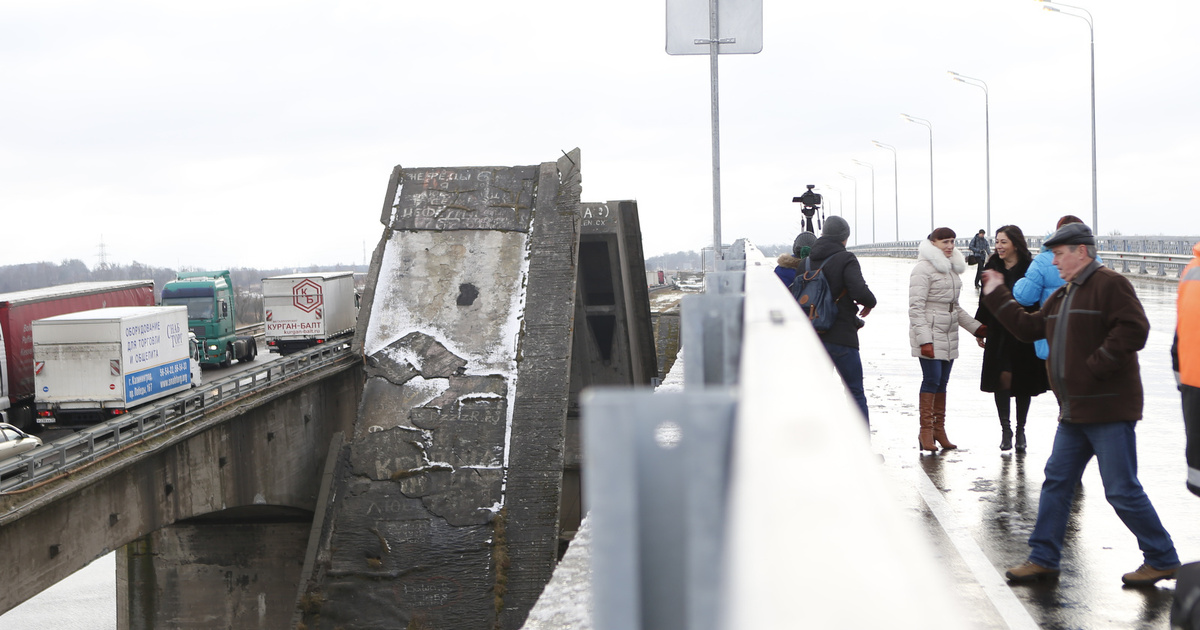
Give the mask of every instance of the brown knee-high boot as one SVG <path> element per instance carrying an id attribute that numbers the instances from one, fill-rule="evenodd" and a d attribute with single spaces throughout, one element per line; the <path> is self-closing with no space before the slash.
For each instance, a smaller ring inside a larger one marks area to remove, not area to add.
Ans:
<path id="1" fill-rule="evenodd" d="M 956 445 L 950 442 L 946 433 L 945 428 L 946 393 L 942 392 L 933 394 L 933 439 L 945 449 L 957 449 Z"/>
<path id="2" fill-rule="evenodd" d="M 919 415 L 920 419 L 919 446 L 920 450 L 936 451 L 933 435 L 933 416 L 934 398 L 935 394 L 921 392 L 920 397 Z"/>

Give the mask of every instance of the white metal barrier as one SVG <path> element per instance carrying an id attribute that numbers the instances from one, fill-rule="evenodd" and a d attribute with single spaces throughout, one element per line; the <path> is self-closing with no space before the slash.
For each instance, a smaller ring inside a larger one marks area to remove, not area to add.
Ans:
<path id="1" fill-rule="evenodd" d="M 590 511 L 594 629 L 603 630 L 786 628 L 946 628 L 962 626 L 945 576 L 926 537 L 894 502 L 858 409 L 849 398 L 817 335 L 773 270 L 774 265 L 748 243 L 735 242 L 725 271 L 709 275 L 707 294 L 685 297 L 682 310 L 685 385 L 683 393 L 653 394 L 626 390 L 590 390 L 583 400 L 585 488 Z M 785 367 L 804 363 L 802 377 Z"/>

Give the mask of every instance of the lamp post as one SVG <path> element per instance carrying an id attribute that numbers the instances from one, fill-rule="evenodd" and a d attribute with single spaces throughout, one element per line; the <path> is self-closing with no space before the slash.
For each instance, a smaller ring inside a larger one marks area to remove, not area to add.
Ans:
<path id="1" fill-rule="evenodd" d="M 872 243 L 876 243 L 875 228 L 875 195 L 874 172 L 872 164 L 860 161 L 856 159 L 852 159 L 851 162 L 858 165 L 866 167 L 871 171 L 871 202 L 872 224 Z M 857 231 L 857 226 L 854 227 Z"/>
<path id="2" fill-rule="evenodd" d="M 987 234 L 992 235 L 990 218 L 991 214 L 990 209 L 990 147 L 989 94 L 987 84 L 982 80 L 966 76 L 952 71 L 947 71 L 954 81 L 981 88 L 985 96 L 985 150 L 987 207 L 986 220 L 986 224 Z"/>
<path id="3" fill-rule="evenodd" d="M 825 184 L 826 187 L 838 193 L 838 215 L 841 216 L 842 214 L 842 193 L 840 189 L 830 184 Z"/>
<path id="4" fill-rule="evenodd" d="M 841 172 L 838 172 L 839 176 L 851 180 L 854 184 L 855 199 L 854 204 L 854 221 L 856 227 L 857 225 L 857 181 L 854 177 Z M 854 232 L 854 244 L 857 245 L 857 226 Z"/>
<path id="5" fill-rule="evenodd" d="M 1092 16 L 1087 10 L 1080 7 L 1065 4 L 1053 3 L 1049 0 L 1037 0 L 1047 5 L 1055 6 L 1043 6 L 1044 10 L 1079 18 L 1085 21 L 1089 28 L 1091 67 L 1091 148 L 1092 170 L 1092 198 L 1093 214 L 1091 227 L 1094 234 L 1099 235 L 1098 225 L 1097 198 L 1097 170 L 1096 147 L 1095 84 L 1094 30 Z M 1084 15 L 1061 11 L 1058 7 L 1081 11 Z"/>
<path id="6" fill-rule="evenodd" d="M 907 115 L 902 113 L 901 115 L 904 120 L 922 125 L 928 128 L 929 138 L 930 166 L 930 207 L 931 231 L 935 229 L 934 220 L 934 194 L 933 145 L 932 126 L 930 121 L 923 119 Z"/>
<path id="7" fill-rule="evenodd" d="M 871 143 L 877 147 L 891 151 L 893 155 L 894 175 L 894 196 L 895 194 L 894 206 L 896 218 L 896 225 L 895 240 L 899 242 L 898 197 L 898 157 L 895 147 L 872 140 Z"/>

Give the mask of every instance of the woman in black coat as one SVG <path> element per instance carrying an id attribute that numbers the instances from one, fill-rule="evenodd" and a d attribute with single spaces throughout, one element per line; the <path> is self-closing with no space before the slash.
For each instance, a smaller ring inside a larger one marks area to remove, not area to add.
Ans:
<path id="1" fill-rule="evenodd" d="M 988 326 L 987 340 L 978 340 L 984 350 L 980 390 L 993 393 L 1002 430 L 1001 451 L 1013 448 L 1013 431 L 1010 425 L 1010 398 L 1016 398 L 1016 451 L 1025 452 L 1026 442 L 1024 430 L 1032 397 L 1049 390 L 1049 385 L 1044 362 L 1037 357 L 1033 344 L 1019 341 L 996 320 L 981 302 L 974 318 Z M 997 230 L 994 251 L 983 268 L 996 270 L 1004 275 L 1006 285 L 1010 290 L 1025 273 L 1032 261 L 1025 237 L 1018 226 L 1006 225 Z M 1026 310 L 1037 311 L 1036 306 Z"/>

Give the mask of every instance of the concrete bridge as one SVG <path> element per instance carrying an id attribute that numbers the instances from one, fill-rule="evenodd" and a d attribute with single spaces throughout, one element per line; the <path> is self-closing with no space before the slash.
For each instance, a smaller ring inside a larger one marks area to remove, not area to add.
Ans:
<path id="1" fill-rule="evenodd" d="M 323 368 L 209 412 L 202 419 L 129 446 L 99 461 L 45 482 L 0 496 L 0 566 L 7 567 L 6 587 L 0 590 L 0 610 L 7 610 L 110 551 L 118 550 L 119 617 L 121 627 L 218 627 L 231 618 L 256 622 L 242 627 L 283 627 L 290 616 L 313 513 L 317 510 L 321 471 L 334 435 L 350 429 L 363 382 L 358 362 L 349 354 Z"/>
<path id="2" fill-rule="evenodd" d="M 581 203 L 578 150 L 554 162 L 521 167 L 395 169 L 381 216 L 384 232 L 373 259 L 353 351 L 315 370 L 215 408 L 80 467 L 0 495 L 0 566 L 10 567 L 9 586 L 0 593 L 2 613 L 112 550 L 117 550 L 118 627 L 520 628 L 582 517 L 577 397 L 588 385 L 649 385 L 658 375 L 635 202 Z"/>

